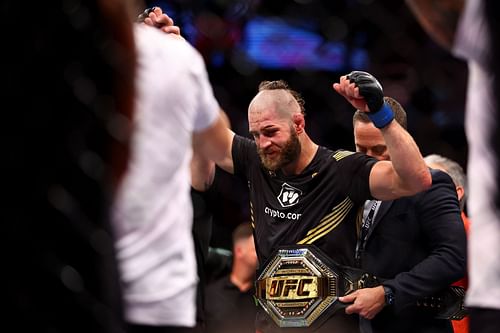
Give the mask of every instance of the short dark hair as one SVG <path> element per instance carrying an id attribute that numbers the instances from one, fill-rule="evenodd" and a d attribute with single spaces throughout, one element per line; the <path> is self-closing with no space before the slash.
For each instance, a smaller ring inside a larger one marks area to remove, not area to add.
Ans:
<path id="1" fill-rule="evenodd" d="M 301 113 L 305 115 L 305 102 L 300 93 L 290 88 L 287 82 L 283 80 L 277 80 L 273 81 L 263 81 L 259 84 L 258 91 L 260 92 L 266 90 L 284 90 L 291 94 L 297 102 L 300 108 L 301 112 Z"/>
<path id="2" fill-rule="evenodd" d="M 253 228 L 250 222 L 243 222 L 236 227 L 233 232 L 232 235 L 233 244 L 242 239 L 245 239 L 250 237 L 253 236 Z"/>
<path id="3" fill-rule="evenodd" d="M 384 97 L 384 102 L 388 104 L 394 112 L 395 119 L 403 128 L 407 129 L 407 115 L 405 111 L 398 101 L 390 97 Z M 353 114 L 353 128 L 358 120 L 359 121 L 365 123 L 372 123 L 366 112 L 358 110 Z"/>

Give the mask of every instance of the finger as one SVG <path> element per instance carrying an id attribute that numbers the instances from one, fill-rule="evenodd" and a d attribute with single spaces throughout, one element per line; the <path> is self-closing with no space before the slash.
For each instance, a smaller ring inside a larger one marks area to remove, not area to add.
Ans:
<path id="1" fill-rule="evenodd" d="M 354 97 L 358 99 L 362 99 L 364 98 L 360 95 L 359 88 L 360 87 L 356 87 L 353 89 Z"/>
<path id="2" fill-rule="evenodd" d="M 161 7 L 154 7 L 153 11 L 157 16 L 161 16 L 163 13 Z"/>
<path id="3" fill-rule="evenodd" d="M 168 21 L 169 21 L 170 25 L 174 26 L 174 22 L 172 18 L 169 16 L 165 14 L 164 15 Z"/>
<path id="4" fill-rule="evenodd" d="M 150 19 L 155 25 L 157 21 L 157 17 L 155 13 L 154 12 L 150 12 L 148 16 L 149 20 Z"/>
<path id="5" fill-rule="evenodd" d="M 155 12 L 151 12 L 148 16 L 154 23 L 154 24 L 158 26 L 159 25 L 164 25 L 161 22 L 161 15 L 157 15 Z"/>
<path id="6" fill-rule="evenodd" d="M 344 94 L 344 90 L 342 85 L 339 83 L 334 83 L 333 86 L 334 90 L 340 94 L 342 95 Z"/>
<path id="7" fill-rule="evenodd" d="M 346 78 L 343 82 L 343 84 L 346 90 L 350 89 L 351 86 L 355 84 L 353 83 L 347 79 Z"/>
<path id="8" fill-rule="evenodd" d="M 353 83 L 349 83 L 347 87 L 346 88 L 346 92 L 347 96 L 349 96 L 351 98 L 355 98 L 355 92 L 354 94 L 355 84 Z"/>
<path id="9" fill-rule="evenodd" d="M 351 314 L 355 313 L 354 308 L 355 307 L 351 305 L 351 306 L 346 307 L 345 309 L 345 313 L 347 314 Z"/>
<path id="10" fill-rule="evenodd" d="M 180 28 L 177 26 L 163 26 L 161 30 L 167 33 L 178 35 L 180 36 Z"/>
<path id="11" fill-rule="evenodd" d="M 152 19 L 148 17 L 146 18 L 145 18 L 143 22 L 147 25 L 152 26 L 154 26 L 154 23 Z"/>
<path id="12" fill-rule="evenodd" d="M 339 93 L 339 94 L 346 99 L 349 99 L 348 95 L 347 97 L 344 91 L 341 90 L 337 92 Z"/>
<path id="13" fill-rule="evenodd" d="M 339 297 L 339 301 L 345 303 L 351 303 L 355 301 L 356 297 L 354 294 L 349 294 L 351 295 L 347 295 L 345 296 Z"/>
<path id="14" fill-rule="evenodd" d="M 174 21 L 170 17 L 165 14 L 161 14 L 156 16 L 156 23 L 159 25 L 164 26 L 162 25 L 172 26 L 174 25 Z"/>
<path id="15" fill-rule="evenodd" d="M 370 320 L 374 318 L 374 315 L 372 314 L 368 311 L 363 311 L 359 313 L 360 316 L 366 319 Z"/>
<path id="16" fill-rule="evenodd" d="M 349 85 L 350 85 L 349 81 L 344 79 L 340 84 L 341 88 L 345 95 L 346 93 L 347 95 L 347 93 L 349 89 Z"/>

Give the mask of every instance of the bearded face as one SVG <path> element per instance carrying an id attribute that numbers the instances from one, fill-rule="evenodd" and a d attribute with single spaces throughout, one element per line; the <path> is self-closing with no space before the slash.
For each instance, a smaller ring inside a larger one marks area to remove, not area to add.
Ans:
<path id="1" fill-rule="evenodd" d="M 258 153 L 260 157 L 262 163 L 267 170 L 275 171 L 283 167 L 296 160 L 300 154 L 301 150 L 301 146 L 295 129 L 291 126 L 290 133 L 290 138 L 280 147 L 274 144 L 266 148 L 267 149 L 258 148 Z"/>

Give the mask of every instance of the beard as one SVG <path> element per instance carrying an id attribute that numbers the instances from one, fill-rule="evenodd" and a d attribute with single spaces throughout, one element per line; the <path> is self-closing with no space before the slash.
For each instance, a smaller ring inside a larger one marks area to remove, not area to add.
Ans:
<path id="1" fill-rule="evenodd" d="M 297 159 L 300 154 L 301 150 L 301 146 L 296 131 L 292 127 L 291 134 L 289 140 L 285 142 L 285 143 L 282 149 L 272 156 L 267 155 L 264 150 L 258 147 L 258 153 L 262 163 L 266 169 L 271 171 L 275 171 L 293 162 Z"/>

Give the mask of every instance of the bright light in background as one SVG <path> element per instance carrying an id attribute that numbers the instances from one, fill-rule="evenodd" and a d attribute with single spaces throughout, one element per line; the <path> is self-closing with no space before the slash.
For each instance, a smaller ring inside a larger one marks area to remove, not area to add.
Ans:
<path id="1" fill-rule="evenodd" d="M 348 51 L 344 43 L 340 42 L 328 42 L 320 35 L 311 31 L 295 27 L 278 18 L 255 17 L 247 23 L 244 29 L 242 40 L 238 47 L 246 53 L 248 57 L 262 68 L 275 69 L 297 69 L 339 71 L 348 67 L 354 62 L 357 68 L 363 69 L 367 67 L 368 59 L 364 50 L 359 48 L 352 54 Z"/>

